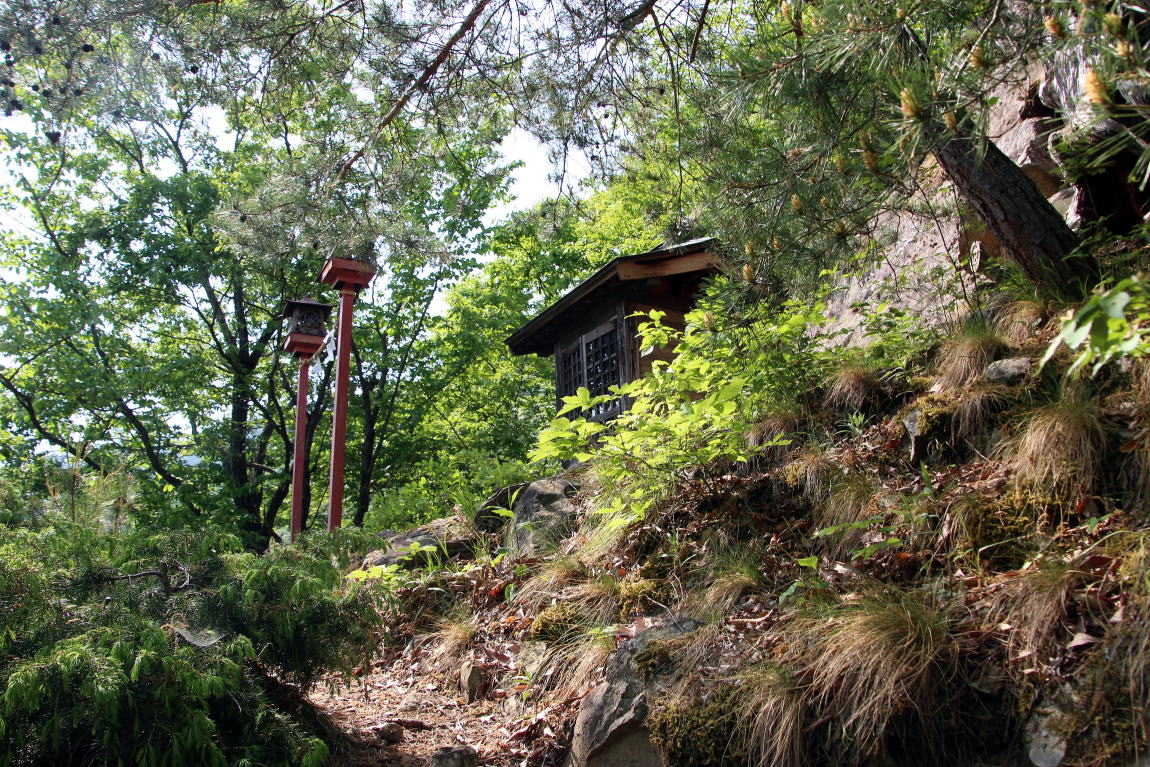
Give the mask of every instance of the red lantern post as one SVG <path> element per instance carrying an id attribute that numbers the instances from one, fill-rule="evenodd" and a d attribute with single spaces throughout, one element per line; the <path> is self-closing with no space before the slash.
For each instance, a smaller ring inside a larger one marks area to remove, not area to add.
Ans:
<path id="1" fill-rule="evenodd" d="M 334 306 L 316 302 L 308 298 L 296 300 L 289 300 L 283 316 L 290 320 L 287 338 L 283 348 L 300 360 L 298 379 L 292 477 L 292 501 L 290 525 L 290 539 L 294 543 L 303 525 L 303 491 L 306 469 L 306 433 L 307 403 L 310 363 L 313 356 L 323 345 L 326 329 L 326 320 Z"/>
<path id="2" fill-rule="evenodd" d="M 328 530 L 333 530 L 341 526 L 344 485 L 345 448 L 348 401 L 350 350 L 352 336 L 352 314 L 354 302 L 360 289 L 369 284 L 376 274 L 372 265 L 351 259 L 333 257 L 327 261 L 321 272 L 320 281 L 335 287 L 340 293 L 337 339 L 336 388 L 333 417 L 329 497 Z"/>

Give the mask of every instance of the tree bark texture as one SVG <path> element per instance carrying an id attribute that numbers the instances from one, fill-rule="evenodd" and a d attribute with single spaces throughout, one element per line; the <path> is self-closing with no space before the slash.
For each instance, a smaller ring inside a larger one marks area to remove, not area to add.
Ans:
<path id="1" fill-rule="evenodd" d="M 1003 252 L 1044 295 L 1076 299 L 1084 297 L 1099 279 L 1098 266 L 1092 257 L 1073 253 L 1080 239 L 1027 175 L 989 139 L 982 150 L 969 136 L 948 135 L 940 139 L 934 154 L 962 197 L 1002 244 Z"/>

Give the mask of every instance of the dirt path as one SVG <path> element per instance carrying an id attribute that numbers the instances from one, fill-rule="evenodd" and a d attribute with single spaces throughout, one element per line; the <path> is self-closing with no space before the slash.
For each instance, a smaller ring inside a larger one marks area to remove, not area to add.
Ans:
<path id="1" fill-rule="evenodd" d="M 458 684 L 425 670 L 419 660 L 404 656 L 376 664 L 370 672 L 349 685 L 331 689 L 321 686 L 308 697 L 326 711 L 343 731 L 353 735 L 364 745 L 358 752 L 345 756 L 342 763 L 355 767 L 381 766 L 426 767 L 437 750 L 446 747 L 469 746 L 477 752 L 477 764 L 498 767 L 545 767 L 561 764 L 561 747 L 553 727 L 561 728 L 570 708 L 554 706 L 536 708 L 512 699 L 514 691 L 495 689 L 487 698 L 468 703 Z"/>

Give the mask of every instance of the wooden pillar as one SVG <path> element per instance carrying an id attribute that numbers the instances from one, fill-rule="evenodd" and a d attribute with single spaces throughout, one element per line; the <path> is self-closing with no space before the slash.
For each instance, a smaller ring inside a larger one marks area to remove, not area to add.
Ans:
<path id="1" fill-rule="evenodd" d="M 297 385 L 295 425 L 292 468 L 292 501 L 290 521 L 290 540 L 294 543 L 298 535 L 302 531 L 304 508 L 303 503 L 307 456 L 306 445 L 307 401 L 311 358 L 324 344 L 326 321 L 332 306 L 305 298 L 288 301 L 283 317 L 288 318 L 290 323 L 284 348 L 299 360 L 299 369 Z"/>
<path id="2" fill-rule="evenodd" d="M 350 351 L 352 340 L 352 317 L 353 307 L 359 290 L 370 283 L 376 274 L 373 266 L 353 259 L 329 258 L 320 275 L 319 281 L 334 286 L 340 293 L 337 339 L 336 384 L 333 419 L 329 489 L 328 531 L 332 531 L 342 525 L 346 442 L 346 421 L 348 412 L 350 365 Z"/>
<path id="3" fill-rule="evenodd" d="M 293 544 L 302 530 L 304 493 L 303 489 L 306 478 L 306 465 L 307 461 L 306 446 L 307 402 L 311 357 L 301 357 L 300 362 L 297 390 L 292 475 L 292 501 L 290 523 L 290 539 Z"/>
<path id="4" fill-rule="evenodd" d="M 330 473 L 328 522 L 327 529 L 331 531 L 341 526 L 342 522 L 345 471 L 346 423 L 348 410 L 350 350 L 352 330 L 352 312 L 356 296 L 354 288 L 343 288 L 340 292 L 337 338 L 336 387 L 333 416 Z"/>

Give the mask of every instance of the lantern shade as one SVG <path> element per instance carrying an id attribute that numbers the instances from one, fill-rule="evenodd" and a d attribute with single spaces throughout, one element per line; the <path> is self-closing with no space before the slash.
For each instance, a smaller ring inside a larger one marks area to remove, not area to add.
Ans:
<path id="1" fill-rule="evenodd" d="M 352 289 L 356 291 L 370 283 L 375 276 L 375 268 L 370 264 L 353 259 L 332 257 L 327 260 L 320 274 L 319 281 L 334 286 L 337 290 Z"/>
<path id="2" fill-rule="evenodd" d="M 326 322 L 334 306 L 314 301 L 309 296 L 302 299 L 287 300 L 284 312 L 281 317 L 289 320 L 288 334 L 284 349 L 300 357 L 311 357 L 322 347 L 327 331 Z"/>

